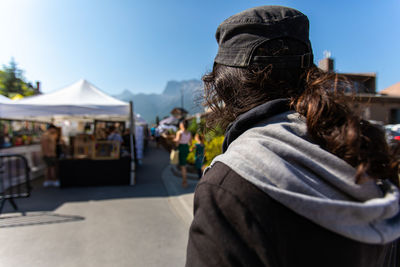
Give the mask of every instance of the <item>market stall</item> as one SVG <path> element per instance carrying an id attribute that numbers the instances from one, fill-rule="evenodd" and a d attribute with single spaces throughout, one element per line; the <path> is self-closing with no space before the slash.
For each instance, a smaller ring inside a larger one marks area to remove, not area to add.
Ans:
<path id="1" fill-rule="evenodd" d="M 70 149 L 64 158 L 59 161 L 60 186 L 116 184 L 135 184 L 135 168 L 133 138 L 135 124 L 134 120 L 132 103 L 127 103 L 114 98 L 104 93 L 87 81 L 82 79 L 72 85 L 51 93 L 27 98 L 9 103 L 0 103 L 0 118 L 12 120 L 40 120 L 54 123 L 61 128 L 64 133 L 69 133 L 66 137 Z M 101 138 L 96 133 L 94 125 L 96 121 L 103 121 L 115 126 L 122 125 L 130 130 L 121 132 L 127 134 L 128 146 L 124 158 L 121 153 L 122 149 L 121 144 Z M 81 126 L 86 125 L 78 132 L 71 133 L 71 126 Z M 100 170 L 107 165 L 107 169 L 114 170 L 113 175 L 105 171 L 94 171 Z M 114 174 L 118 172 L 118 177 Z"/>
<path id="2" fill-rule="evenodd" d="M 2 107 L 7 104 L 11 105 L 16 102 L 0 94 L 0 154 L 17 154 L 25 157 L 30 167 L 30 177 L 33 179 L 42 175 L 45 167 L 41 157 L 40 138 L 46 127 L 46 122 L 31 120 L 26 120 L 4 119 L 4 114 Z M 11 181 L 4 181 L 0 190 L 4 190 L 18 183 L 20 177 L 13 177 Z M 9 166 L 8 164 L 4 165 L 4 162 L 0 162 L 0 166 Z M 3 171 L 8 172 L 7 167 Z M 11 162 L 9 163 L 12 165 L 15 163 Z"/>
<path id="3" fill-rule="evenodd" d="M 30 178 L 33 179 L 43 175 L 45 167 L 41 155 L 40 137 L 45 130 L 47 123 L 35 121 L 11 120 L 0 119 L 0 154 L 14 154 L 21 155 L 25 157 L 30 167 Z M 0 159 L 0 171 L 5 174 L 14 172 L 11 169 L 22 175 L 23 171 L 14 169 L 18 166 L 18 159 L 14 157 L 10 158 L 4 158 Z M 3 180 L 0 187 L 0 191 L 5 190 L 10 187 L 18 184 L 21 179 L 18 175 L 14 175 L 9 179 Z"/>

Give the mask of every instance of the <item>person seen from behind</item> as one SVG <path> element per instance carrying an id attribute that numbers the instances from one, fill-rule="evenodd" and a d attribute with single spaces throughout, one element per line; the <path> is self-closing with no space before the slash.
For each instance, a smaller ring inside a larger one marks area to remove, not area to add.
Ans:
<path id="1" fill-rule="evenodd" d="M 59 159 L 65 158 L 66 154 L 65 156 L 66 149 L 66 145 L 62 137 L 62 129 L 60 128 L 56 128 L 57 132 L 56 139 L 56 158 Z M 58 171 L 56 168 L 56 172 Z"/>
<path id="2" fill-rule="evenodd" d="M 202 134 L 196 133 L 195 136 L 195 141 L 196 141 L 194 149 L 195 151 L 195 167 L 197 171 L 198 176 L 199 180 L 202 176 L 202 169 L 205 152 L 204 136 Z"/>
<path id="3" fill-rule="evenodd" d="M 156 148 L 160 148 L 160 145 L 161 135 L 159 127 L 157 126 L 155 129 L 155 134 Z"/>
<path id="4" fill-rule="evenodd" d="M 176 134 L 174 141 L 175 142 L 176 142 L 178 146 L 179 156 L 179 165 L 181 169 L 182 177 L 182 187 L 187 187 L 187 171 L 186 167 L 187 161 L 187 157 L 189 153 L 189 146 L 191 145 L 192 139 L 191 133 L 186 129 L 188 125 L 187 121 L 181 121 L 179 124 L 179 129 Z"/>
<path id="5" fill-rule="evenodd" d="M 57 151 L 56 151 L 58 135 L 58 131 L 56 126 L 51 123 L 41 137 L 41 144 L 42 156 L 45 163 L 46 167 L 43 186 L 46 187 L 52 186 L 59 187 L 60 184 L 58 180 L 56 175 L 57 159 Z"/>
<path id="6" fill-rule="evenodd" d="M 309 37 L 309 22 L 307 16 L 294 9 L 280 6 L 263 6 L 246 10 L 230 17 L 219 25 L 215 36 L 219 46 L 212 71 L 203 76 L 206 103 L 212 111 L 208 117 L 208 124 L 218 125 L 226 129 L 222 155 L 215 158 L 196 187 L 194 203 L 194 218 L 190 228 L 187 252 L 186 266 L 325 266 L 373 267 L 382 266 L 399 266 L 399 250 L 400 222 L 398 176 L 398 162 L 388 148 L 383 131 L 357 116 L 346 104 L 342 97 L 345 91 L 353 89 L 351 84 L 332 74 L 324 73 L 313 64 L 313 53 Z"/>
<path id="7" fill-rule="evenodd" d="M 153 125 L 150 129 L 150 131 L 151 139 L 154 140 L 155 138 L 155 131 L 156 127 Z"/>

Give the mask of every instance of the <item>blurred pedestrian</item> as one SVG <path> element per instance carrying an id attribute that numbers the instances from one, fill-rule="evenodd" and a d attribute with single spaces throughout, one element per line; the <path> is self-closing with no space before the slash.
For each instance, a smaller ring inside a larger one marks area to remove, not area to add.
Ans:
<path id="1" fill-rule="evenodd" d="M 160 148 L 161 135 L 159 127 L 158 126 L 155 128 L 155 132 L 154 134 L 156 143 L 156 147 L 159 148 Z"/>
<path id="2" fill-rule="evenodd" d="M 56 145 L 56 155 L 57 159 L 61 159 L 66 157 L 65 152 L 66 154 L 66 145 L 62 136 L 62 130 L 61 128 L 57 128 Z"/>
<path id="3" fill-rule="evenodd" d="M 195 151 L 195 165 L 199 180 L 202 176 L 202 168 L 204 159 L 205 151 L 204 137 L 202 134 L 196 133 L 195 136 L 195 141 L 196 141 L 194 149 Z"/>
<path id="4" fill-rule="evenodd" d="M 41 147 L 43 160 L 46 165 L 43 187 L 53 186 L 57 187 L 60 185 L 56 175 L 57 159 L 57 150 L 56 152 L 58 134 L 58 130 L 56 126 L 51 123 L 41 137 Z"/>
<path id="5" fill-rule="evenodd" d="M 203 76 L 206 101 L 211 111 L 208 115 L 208 122 L 226 128 L 222 155 L 216 157 L 196 188 L 194 204 L 194 219 L 190 229 L 186 266 L 349 266 L 354 267 L 399 266 L 400 215 L 398 181 L 398 164 L 388 148 L 383 131 L 357 116 L 342 100 L 343 93 L 352 89 L 351 85 L 331 74 L 322 73 L 313 63 L 313 54 L 309 37 L 309 23 L 307 17 L 295 9 L 279 6 L 264 6 L 249 9 L 232 16 L 219 25 L 216 36 L 219 47 L 211 72 Z"/>
<path id="6" fill-rule="evenodd" d="M 178 145 L 179 157 L 179 165 L 181 169 L 182 177 L 182 187 L 187 187 L 187 171 L 186 167 L 187 161 L 187 157 L 189 153 L 189 146 L 191 145 L 192 139 L 191 133 L 187 130 L 187 121 L 181 121 L 179 124 L 179 129 L 176 134 L 176 136 L 174 140 Z"/>
<path id="7" fill-rule="evenodd" d="M 144 145 L 144 127 L 140 125 L 136 125 L 135 128 L 135 141 L 136 157 L 138 165 L 142 165 L 143 164 L 142 159 L 143 161 Z"/>

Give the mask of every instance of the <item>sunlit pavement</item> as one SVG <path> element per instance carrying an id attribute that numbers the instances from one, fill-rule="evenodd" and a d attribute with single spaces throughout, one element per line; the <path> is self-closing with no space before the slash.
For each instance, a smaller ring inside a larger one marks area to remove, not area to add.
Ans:
<path id="1" fill-rule="evenodd" d="M 36 185 L 30 198 L 15 200 L 20 210 L 26 212 L 24 216 L 14 212 L 8 202 L 0 218 L 0 266 L 184 266 L 189 225 L 192 218 L 193 196 L 196 181 L 190 181 L 187 189 L 180 186 L 181 180 L 172 174 L 168 161 L 168 154 L 165 150 L 157 149 L 150 145 L 145 154 L 144 164 L 137 169 L 137 185 L 133 186 L 93 187 L 60 189 L 56 188 L 46 188 Z"/>

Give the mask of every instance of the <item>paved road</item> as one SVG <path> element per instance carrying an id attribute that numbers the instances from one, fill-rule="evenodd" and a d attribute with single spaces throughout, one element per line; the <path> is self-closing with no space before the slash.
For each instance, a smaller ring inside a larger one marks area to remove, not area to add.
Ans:
<path id="1" fill-rule="evenodd" d="M 180 179 L 171 176 L 168 165 L 168 152 L 150 146 L 146 152 L 143 164 L 137 171 L 137 185 L 133 187 L 125 186 L 74 188 L 61 189 L 36 187 L 30 199 L 23 199 L 16 201 L 21 210 L 27 211 L 26 217 L 13 212 L 8 203 L 0 219 L 0 266 L 69 266 L 150 266 L 184 266 L 192 200 L 195 183 L 193 181 L 190 187 L 182 191 L 179 187 Z"/>

